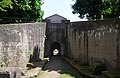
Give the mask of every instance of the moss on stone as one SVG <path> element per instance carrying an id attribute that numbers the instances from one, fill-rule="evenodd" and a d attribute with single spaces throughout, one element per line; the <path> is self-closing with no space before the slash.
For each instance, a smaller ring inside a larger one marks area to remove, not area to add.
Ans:
<path id="1" fill-rule="evenodd" d="M 96 75 L 100 75 L 102 71 L 105 71 L 106 69 L 106 65 L 101 63 L 99 63 L 95 62 L 97 63 L 92 63 L 90 66 L 90 70 L 92 73 L 90 74 Z"/>
<path id="2" fill-rule="evenodd" d="M 102 71 L 102 75 L 107 78 L 120 78 L 120 71 L 114 70 L 108 70 L 103 72 Z"/>

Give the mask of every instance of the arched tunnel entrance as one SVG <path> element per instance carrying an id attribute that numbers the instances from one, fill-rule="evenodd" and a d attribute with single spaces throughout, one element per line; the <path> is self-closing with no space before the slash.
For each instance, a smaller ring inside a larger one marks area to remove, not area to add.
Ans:
<path id="1" fill-rule="evenodd" d="M 54 56 L 55 55 L 60 56 L 61 54 L 61 47 L 60 43 L 56 42 L 53 42 L 51 45 L 51 55 Z"/>

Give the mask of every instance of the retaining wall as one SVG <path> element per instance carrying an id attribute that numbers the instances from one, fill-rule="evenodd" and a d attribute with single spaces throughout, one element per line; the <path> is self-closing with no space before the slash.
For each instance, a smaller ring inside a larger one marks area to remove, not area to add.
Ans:
<path id="1" fill-rule="evenodd" d="M 79 22 L 72 22 L 68 27 L 68 56 L 72 58 L 81 62 L 90 64 L 94 62 L 100 62 L 105 63 L 108 67 L 109 68 L 120 68 L 120 20 L 118 19 L 112 19 L 110 20 L 93 21 Z"/>
<path id="2" fill-rule="evenodd" d="M 1 24 L 0 27 L 0 67 L 21 67 L 22 69 L 26 69 L 25 68 L 27 64 L 30 59 L 30 55 L 33 54 L 33 49 L 37 44 L 40 49 L 40 58 L 42 59 L 44 56 L 44 47 L 45 35 L 46 27 L 46 23 L 24 23 L 20 24 Z"/>

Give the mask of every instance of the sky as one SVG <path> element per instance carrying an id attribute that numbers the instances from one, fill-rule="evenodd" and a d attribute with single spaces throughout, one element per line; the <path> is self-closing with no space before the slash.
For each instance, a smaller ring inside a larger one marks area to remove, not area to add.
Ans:
<path id="1" fill-rule="evenodd" d="M 71 21 L 83 21 L 86 19 L 82 19 L 78 18 L 78 14 L 73 14 L 72 11 L 73 9 L 71 7 L 72 4 L 74 4 L 74 1 L 70 0 L 44 0 L 44 3 L 41 7 L 44 12 L 44 14 L 43 18 L 49 17 L 50 16 L 56 14 L 60 15 L 66 18 Z"/>

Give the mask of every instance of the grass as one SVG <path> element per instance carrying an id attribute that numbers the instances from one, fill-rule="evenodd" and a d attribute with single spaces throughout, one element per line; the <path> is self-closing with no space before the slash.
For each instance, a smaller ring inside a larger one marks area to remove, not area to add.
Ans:
<path id="1" fill-rule="evenodd" d="M 82 78 L 84 77 L 77 76 L 72 73 L 71 72 L 67 70 L 64 70 L 59 72 L 60 73 L 59 78 Z"/>
<path id="2" fill-rule="evenodd" d="M 75 78 L 75 77 L 68 74 L 60 74 L 59 78 Z"/>
<path id="3" fill-rule="evenodd" d="M 32 62 L 27 64 L 27 70 L 31 70 L 36 68 L 37 67 L 41 69 L 35 74 L 33 78 L 40 78 L 41 74 L 42 76 L 45 71 L 43 70 L 42 69 L 42 68 L 46 62 L 47 61 L 39 61 L 37 62 Z M 34 72 L 34 71 L 33 70 L 33 72 Z"/>
<path id="4" fill-rule="evenodd" d="M 83 77 L 78 77 L 73 75 L 68 71 L 60 71 L 62 72 L 58 72 L 60 73 L 59 78 L 81 78 Z M 43 75 L 45 71 L 43 70 L 41 70 L 37 76 L 33 78 L 40 78 L 41 76 L 42 75 Z"/>

